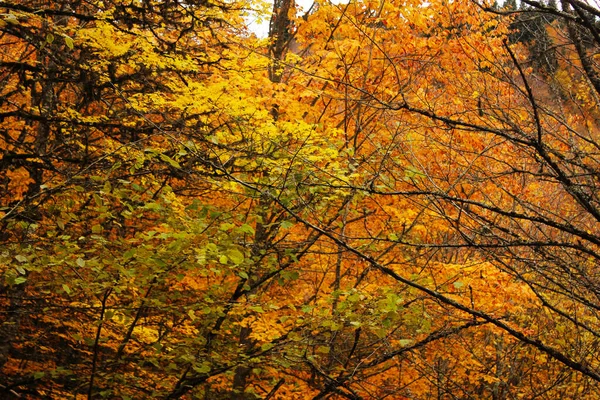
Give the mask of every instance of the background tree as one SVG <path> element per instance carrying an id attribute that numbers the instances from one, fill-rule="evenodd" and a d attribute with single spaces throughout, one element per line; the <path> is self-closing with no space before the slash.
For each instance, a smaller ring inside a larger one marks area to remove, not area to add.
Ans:
<path id="1" fill-rule="evenodd" d="M 394 225 L 388 211 L 386 228 L 366 233 L 371 242 L 388 244 L 383 249 L 350 241 L 345 232 L 325 232 L 337 245 L 404 285 L 415 288 L 442 303 L 493 324 L 522 345 L 501 346 L 503 333 L 496 340 L 497 348 L 522 354 L 507 368 L 496 361 L 482 370 L 515 370 L 539 358 L 526 347 L 531 346 L 553 362 L 529 369 L 537 384 L 520 386 L 521 380 L 498 373 L 485 385 L 473 388 L 473 394 L 487 389 L 501 397 L 524 391 L 535 396 L 569 387 L 596 396 L 591 381 L 599 378 L 594 363 L 593 292 L 582 295 L 583 288 L 592 288 L 593 262 L 588 270 L 581 268 L 594 253 L 593 245 L 582 248 L 582 235 L 596 222 L 591 206 L 580 203 L 592 199 L 591 166 L 570 154 L 592 144 L 590 122 L 581 134 L 580 123 L 590 117 L 584 113 L 571 114 L 553 93 L 554 79 L 541 80 L 524 67 L 525 51 L 502 44 L 504 32 L 490 35 L 489 30 L 499 27 L 497 19 L 488 20 L 463 3 L 439 10 L 435 6 L 404 8 L 400 15 L 412 23 L 413 37 L 406 30 L 398 34 L 398 24 L 386 17 L 385 8 L 365 8 L 349 6 L 321 10 L 318 23 L 305 25 L 315 66 L 323 60 L 331 61 L 319 80 L 307 77 L 302 86 L 310 88 L 301 94 L 312 96 L 313 104 L 324 106 L 342 120 L 338 125 L 356 143 L 379 142 L 362 160 L 351 148 L 351 168 L 359 182 L 331 181 L 328 187 L 354 189 L 380 206 L 388 201 L 396 205 L 408 200 L 416 206 L 418 218 L 412 218 L 412 226 L 436 227 L 425 235 L 404 235 L 407 223 Z M 391 265 L 401 265 L 401 253 L 389 250 L 401 247 L 421 249 L 414 259 L 431 261 L 427 253 L 442 257 L 443 265 L 459 260 L 465 274 L 467 258 L 483 266 L 478 275 L 485 283 L 492 264 L 515 285 L 520 307 L 508 300 L 501 306 L 488 300 L 478 303 L 476 297 L 485 298 L 485 290 L 475 291 L 471 280 L 458 300 L 441 286 L 388 268 L 381 255 L 392 257 Z M 582 60 L 580 67 L 558 63 L 557 77 L 575 76 L 579 93 L 595 94 L 585 82 L 593 83 L 590 59 L 569 33 L 564 60 L 576 53 Z M 381 142 L 382 132 L 388 131 L 399 134 L 390 142 L 407 146 L 400 156 L 393 159 L 393 149 L 379 154 L 374 149 L 391 149 Z M 377 136 L 370 136 L 360 118 L 370 111 L 378 123 L 390 123 L 392 129 L 378 127 Z M 405 39 L 402 50 L 393 49 L 394 39 L 385 40 L 386 26 Z M 408 42 L 423 53 L 411 54 L 403 68 L 398 67 Z M 547 34 L 559 43 L 562 25 L 555 23 Z M 318 37 L 337 38 L 330 48 L 315 41 Z M 427 11 L 449 17 L 436 24 Z M 428 50 L 433 50 L 435 63 L 413 61 L 427 59 Z M 587 94 L 568 102 L 570 108 L 588 98 Z M 575 330 L 588 332 L 563 338 L 562 332 Z M 304 224 L 318 230 L 318 223 L 303 218 Z M 587 173 L 569 165 L 574 159 Z M 466 27 L 487 35 L 467 34 Z M 378 218 L 371 214 L 368 219 L 372 224 Z M 447 35 L 436 43 L 440 31 Z M 364 17 L 375 17 L 370 25 Z M 367 27 L 379 27 L 375 34 Z M 562 86 L 571 93 L 574 86 Z M 585 108 L 593 115 L 594 106 Z M 592 318 L 583 322 L 582 315 Z"/>
<path id="2" fill-rule="evenodd" d="M 523 343 L 532 346 L 555 361 L 540 381 L 540 388 L 522 388 L 540 393 L 566 382 L 590 396 L 597 396 L 590 382 L 599 379 L 595 360 L 596 332 L 595 268 L 596 240 L 590 235 L 596 225 L 594 170 L 595 146 L 595 66 L 581 37 L 583 33 L 595 34 L 589 18 L 582 16 L 585 5 L 568 3 L 561 12 L 533 2 L 527 4 L 562 18 L 549 29 L 556 43 L 564 48 L 558 63 L 557 79 L 573 78 L 571 87 L 561 86 L 571 93 L 575 85 L 579 94 L 563 102 L 552 94 L 553 76 L 543 81 L 523 65 L 526 54 L 520 49 L 504 45 L 503 56 L 498 58 L 501 45 L 489 54 L 482 45 L 503 37 L 488 34 L 477 42 L 460 29 L 475 26 L 466 5 L 456 5 L 448 11 L 452 18 L 444 28 L 450 33 L 444 48 L 436 53 L 434 65 L 420 64 L 423 73 L 380 86 L 388 91 L 360 90 L 395 116 L 389 118 L 410 132 L 404 136 L 408 148 L 399 164 L 386 168 L 383 161 L 366 163 L 371 167 L 378 164 L 376 179 L 352 187 L 374 196 L 390 197 L 397 204 L 408 198 L 422 206 L 422 214 L 439 221 L 436 232 L 423 237 L 398 236 L 404 229 L 395 228 L 389 242 L 424 249 L 443 248 L 448 260 L 460 258 L 464 248 L 478 250 L 468 254 L 472 262 L 490 260 L 498 270 L 511 276 L 516 284 L 529 286 L 520 290 L 522 308 L 512 308 L 509 301 L 505 314 L 485 303 L 479 304 L 472 283 L 468 290 L 460 290 L 465 297 L 458 301 L 435 286 L 398 272 L 379 261 L 378 252 L 345 243 L 346 248 L 385 274 L 446 304 L 489 322 Z M 462 68 L 458 77 L 454 68 L 443 64 L 444 54 L 452 55 L 452 62 Z M 515 385 L 514 379 L 496 376 L 498 385 L 505 388 Z M 394 60 L 396 66 L 399 58 L 393 50 L 387 48 L 382 60 Z M 420 35 L 430 38 L 425 32 L 440 27 L 428 20 Z M 400 177 L 396 171 L 408 171 L 408 176 Z M 384 47 L 373 39 L 372 47 Z M 356 79 L 345 85 L 355 88 Z M 426 76 L 426 83 L 414 76 Z M 481 270 L 482 279 L 490 269 Z"/>

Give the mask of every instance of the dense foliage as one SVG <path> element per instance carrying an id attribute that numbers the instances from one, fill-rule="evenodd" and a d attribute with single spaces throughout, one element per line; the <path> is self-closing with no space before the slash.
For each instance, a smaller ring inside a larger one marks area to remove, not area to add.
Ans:
<path id="1" fill-rule="evenodd" d="M 0 1 L 0 398 L 405 399 L 600 398 L 600 267 L 600 143 L 599 10 L 578 0 L 563 0 L 560 5 L 529 0 L 500 6 L 472 1 L 353 1 L 337 5 L 322 1 L 303 15 L 292 0 L 278 0 L 270 5 L 241 1 L 116 0 Z M 260 39 L 245 26 L 249 14 L 270 18 L 269 38 Z"/>

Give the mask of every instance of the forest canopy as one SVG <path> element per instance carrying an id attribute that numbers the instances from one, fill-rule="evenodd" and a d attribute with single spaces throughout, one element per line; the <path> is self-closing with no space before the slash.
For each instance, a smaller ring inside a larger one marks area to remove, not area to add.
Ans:
<path id="1" fill-rule="evenodd" d="M 275 0 L 273 4 L 244 0 L 12 0 L 0 4 L 0 398 L 15 399 L 496 399 L 600 399 L 600 8 L 581 0 L 488 2 L 476 0 L 355 0 L 337 5 L 324 0 L 301 12 L 293 0 Z M 270 21 L 268 38 L 260 38 L 247 26 L 250 14 Z"/>

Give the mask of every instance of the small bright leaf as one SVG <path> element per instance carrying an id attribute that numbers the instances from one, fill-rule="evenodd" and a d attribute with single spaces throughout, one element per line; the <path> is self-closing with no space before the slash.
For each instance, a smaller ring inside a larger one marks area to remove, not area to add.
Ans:
<path id="1" fill-rule="evenodd" d="M 67 47 L 72 50 L 74 49 L 74 42 L 72 38 L 71 37 L 64 35 L 66 36 L 63 36 L 64 41 Z"/>
<path id="2" fill-rule="evenodd" d="M 243 253 L 237 249 L 229 249 L 226 253 L 228 258 L 236 265 L 239 265 L 243 263 L 244 259 L 245 258 Z"/>
<path id="3" fill-rule="evenodd" d="M 28 279 L 22 276 L 19 276 L 14 279 L 14 284 L 19 285 L 25 283 L 27 280 Z"/>
<path id="4" fill-rule="evenodd" d="M 295 225 L 294 224 L 293 222 L 289 221 L 285 220 L 287 221 L 283 221 L 280 223 L 280 227 L 283 229 L 288 229 Z"/>
<path id="5" fill-rule="evenodd" d="M 460 281 L 455 281 L 453 284 L 453 285 L 456 289 L 460 289 L 460 288 L 464 287 L 464 283 Z"/>
<path id="6" fill-rule="evenodd" d="M 71 288 L 66 284 L 62 284 L 62 289 L 63 287 L 64 292 L 70 295 L 71 293 Z"/>

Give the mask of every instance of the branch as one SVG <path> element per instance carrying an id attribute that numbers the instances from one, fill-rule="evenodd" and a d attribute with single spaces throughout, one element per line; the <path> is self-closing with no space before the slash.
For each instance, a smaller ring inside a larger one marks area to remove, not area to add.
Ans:
<path id="1" fill-rule="evenodd" d="M 105 292 L 102 299 L 102 305 L 101 309 L 100 318 L 98 325 L 94 342 L 93 351 L 92 367 L 89 384 L 88 393 L 88 400 L 93 400 L 93 392 L 95 375 L 97 368 L 97 364 L 99 353 L 99 345 L 103 323 L 103 321 L 106 309 L 106 305 L 108 298 L 112 292 L 112 288 L 108 288 Z"/>
<path id="2" fill-rule="evenodd" d="M 522 68 L 515 55 L 508 44 L 507 38 L 502 42 L 517 69 L 525 87 L 527 93 L 527 97 L 532 107 L 537 133 L 537 141 L 539 146 L 542 146 L 542 133 L 543 131 L 540 118 L 538 111 L 538 107 L 530 85 Z"/>
<path id="3" fill-rule="evenodd" d="M 578 372 L 600 383 L 600 374 L 583 363 L 575 361 L 558 350 L 545 344 L 541 341 L 530 337 L 497 318 L 483 311 L 466 306 L 444 295 L 437 291 L 424 286 L 400 275 L 392 269 L 381 264 L 376 259 L 369 255 L 341 240 L 334 234 L 318 226 L 303 218 L 277 199 L 270 193 L 262 191 L 257 187 L 252 184 L 229 175 L 229 178 L 243 186 L 256 191 L 270 197 L 276 202 L 294 218 L 308 228 L 316 231 L 327 237 L 335 243 L 369 264 L 377 270 L 399 282 L 424 293 L 446 305 L 466 313 L 475 318 L 479 318 L 496 326 L 518 340 L 533 347 L 557 361 Z"/>

